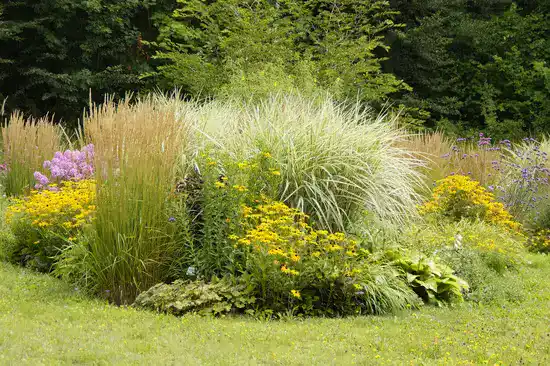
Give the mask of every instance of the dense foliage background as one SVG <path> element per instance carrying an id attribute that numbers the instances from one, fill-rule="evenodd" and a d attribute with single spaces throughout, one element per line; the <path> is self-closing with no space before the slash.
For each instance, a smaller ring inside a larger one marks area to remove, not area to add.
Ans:
<path id="1" fill-rule="evenodd" d="M 36 116 L 51 113 L 73 125 L 91 99 L 100 101 L 107 92 L 121 96 L 127 91 L 141 92 L 159 88 L 165 90 L 179 87 L 187 96 L 200 97 L 223 95 L 258 98 L 272 92 L 297 90 L 308 95 L 327 90 L 338 99 L 358 99 L 376 108 L 391 104 L 406 107 L 407 121 L 430 128 L 439 127 L 456 134 L 481 129 L 499 138 L 550 131 L 550 107 L 547 102 L 550 94 L 550 2 L 543 0 L 391 0 L 335 0 L 280 1 L 194 0 L 6 0 L 0 7 L 0 100 L 6 100 L 6 111 L 17 109 Z"/>

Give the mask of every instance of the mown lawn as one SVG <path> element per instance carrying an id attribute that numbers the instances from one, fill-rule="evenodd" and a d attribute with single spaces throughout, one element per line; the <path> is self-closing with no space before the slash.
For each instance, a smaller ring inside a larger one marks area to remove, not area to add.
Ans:
<path id="1" fill-rule="evenodd" d="M 0 364 L 70 364 L 74 363 L 97 364 L 217 364 L 231 365 L 254 364 L 369 364 L 475 364 L 488 363 L 550 365 L 550 257 L 533 256 L 529 267 L 520 271 L 513 280 L 502 280 L 509 293 L 516 293 L 521 302 L 478 307 L 470 303 L 452 308 L 427 308 L 390 317 L 365 317 L 342 319 L 319 319 L 272 321 L 265 322 L 247 318 L 212 319 L 195 317 L 178 318 L 125 308 L 117 308 L 97 301 L 84 298 L 58 280 L 0 263 Z"/>

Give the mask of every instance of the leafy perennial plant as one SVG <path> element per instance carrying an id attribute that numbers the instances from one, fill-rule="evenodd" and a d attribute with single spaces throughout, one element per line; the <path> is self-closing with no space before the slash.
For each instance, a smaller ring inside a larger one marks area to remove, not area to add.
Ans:
<path id="1" fill-rule="evenodd" d="M 308 217 L 303 212 L 276 201 L 268 201 L 255 207 L 243 206 L 242 211 L 246 232 L 243 236 L 231 235 L 236 247 L 242 250 L 244 261 L 243 271 L 250 275 L 257 289 L 257 304 L 273 311 L 290 311 L 300 313 L 334 315 L 366 313 L 383 313 L 398 309 L 417 302 L 417 298 L 405 284 L 398 279 L 398 273 L 391 268 L 378 265 L 370 261 L 368 252 L 358 247 L 358 243 L 342 233 L 330 233 L 325 230 L 315 230 L 306 222 Z"/>

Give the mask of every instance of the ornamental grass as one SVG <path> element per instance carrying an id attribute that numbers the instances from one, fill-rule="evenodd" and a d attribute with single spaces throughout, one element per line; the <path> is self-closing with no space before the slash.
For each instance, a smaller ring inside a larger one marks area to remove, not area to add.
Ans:
<path id="1" fill-rule="evenodd" d="M 131 103 L 129 98 L 117 104 L 108 100 L 104 104 L 92 107 L 89 115 L 85 121 L 86 138 L 95 148 L 94 164 L 97 183 L 97 209 L 93 232 L 94 237 L 90 240 L 88 266 L 95 281 L 95 291 L 119 304 L 131 302 L 138 293 L 165 279 L 178 247 L 168 233 L 169 218 L 166 211 L 167 197 L 175 181 L 176 164 L 187 141 L 188 125 L 178 112 L 175 100 L 161 100 L 149 96 Z"/>
<path id="2" fill-rule="evenodd" d="M 205 127 L 208 136 L 217 146 L 239 161 L 257 151 L 269 150 L 280 167 L 282 183 L 276 198 L 308 214 L 320 227 L 332 231 L 345 231 L 353 221 L 368 213 L 395 223 L 404 223 L 408 217 L 415 214 L 415 207 L 419 201 L 418 186 L 423 184 L 423 177 L 418 168 L 424 163 L 419 159 L 413 157 L 409 151 L 400 147 L 398 143 L 407 135 L 397 128 L 394 122 L 384 115 L 374 115 L 368 110 L 362 109 L 359 104 L 339 105 L 329 98 L 313 101 L 302 97 L 277 95 L 257 104 L 227 104 L 219 107 L 229 112 L 223 120 L 217 118 Z"/>
<path id="3" fill-rule="evenodd" d="M 62 137 L 62 131 L 60 127 L 54 125 L 50 119 L 44 118 L 36 120 L 31 118 L 26 120 L 21 113 L 15 113 L 10 116 L 9 122 L 2 125 L 2 136 L 4 160 L 5 165 L 3 169 L 6 170 L 4 177 L 4 185 L 5 193 L 9 196 L 14 196 L 22 194 L 31 189 L 35 184 L 34 171 L 41 170 L 44 161 L 51 158 L 55 152 L 61 150 Z"/>

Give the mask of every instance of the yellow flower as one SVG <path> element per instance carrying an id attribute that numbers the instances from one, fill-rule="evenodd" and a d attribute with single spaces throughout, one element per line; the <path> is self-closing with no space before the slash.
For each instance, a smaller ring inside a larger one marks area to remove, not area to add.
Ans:
<path id="1" fill-rule="evenodd" d="M 243 238 L 242 238 L 238 240 L 238 243 L 243 245 L 247 245 L 251 244 L 251 241 L 247 239 Z"/>
<path id="2" fill-rule="evenodd" d="M 264 152 L 262 153 L 263 157 L 268 158 L 272 158 L 272 155 L 268 152 Z"/>
<path id="3" fill-rule="evenodd" d="M 247 188 L 241 185 L 234 185 L 233 188 L 240 192 L 244 192 L 247 191 Z"/>
<path id="4" fill-rule="evenodd" d="M 220 188 L 224 188 L 225 186 L 225 184 L 221 182 L 217 181 L 214 183 L 215 187 Z"/>
<path id="5" fill-rule="evenodd" d="M 271 174 L 276 176 L 280 176 L 281 175 L 280 171 L 272 171 Z"/>
<path id="6" fill-rule="evenodd" d="M 301 297 L 301 295 L 299 291 L 297 290 L 293 290 L 295 289 L 291 290 L 291 295 L 296 298 L 300 299 Z"/>
<path id="7" fill-rule="evenodd" d="M 270 249 L 268 252 L 268 254 L 273 255 L 282 255 L 285 253 L 279 248 L 275 249 Z"/>
<path id="8" fill-rule="evenodd" d="M 210 161 L 206 164 L 209 166 L 215 166 L 217 163 L 214 161 Z"/>
<path id="9" fill-rule="evenodd" d="M 436 186 L 433 192 L 431 200 L 419 207 L 420 214 L 435 213 L 445 214 L 452 211 L 454 216 L 457 216 L 457 210 L 460 217 L 478 217 L 488 222 L 490 222 L 514 231 L 520 231 L 520 224 L 514 221 L 512 215 L 507 211 L 502 203 L 495 201 L 494 195 L 478 183 L 467 176 L 459 175 L 452 175 L 438 181 Z"/>

